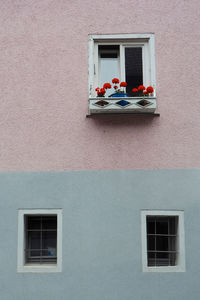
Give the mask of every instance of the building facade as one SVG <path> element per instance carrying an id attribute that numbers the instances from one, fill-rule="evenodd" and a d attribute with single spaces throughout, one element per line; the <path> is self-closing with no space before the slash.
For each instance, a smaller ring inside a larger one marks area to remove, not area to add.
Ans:
<path id="1" fill-rule="evenodd" d="M 8 1 L 0 2 L 1 25 L 0 30 L 0 79 L 1 83 L 0 132 L 0 233 L 2 240 L 0 247 L 1 266 L 0 279 L 0 300 L 30 300 L 34 299 L 57 300 L 123 300 L 148 300 L 152 299 L 177 300 L 198 299 L 200 291 L 198 280 L 200 265 L 198 261 L 199 237 L 200 158 L 199 117 L 200 104 L 198 99 L 199 79 L 199 4 L 198 0 L 156 1 L 90 1 Z M 105 97 L 98 97 L 94 88 L 102 88 L 105 82 L 112 83 L 113 76 L 119 78 L 120 82 L 127 82 L 129 86 L 121 88 L 127 96 L 109 97 L 115 90 L 106 91 Z M 146 96 L 139 92 L 135 95 L 132 89 L 141 85 L 153 87 L 153 91 Z"/>

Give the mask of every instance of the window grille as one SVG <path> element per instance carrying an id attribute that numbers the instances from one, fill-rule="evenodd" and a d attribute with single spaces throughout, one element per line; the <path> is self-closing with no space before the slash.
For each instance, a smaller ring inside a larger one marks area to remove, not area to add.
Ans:
<path id="1" fill-rule="evenodd" d="M 27 216 L 26 214 L 25 219 L 25 263 L 30 264 L 28 263 L 35 264 L 57 264 L 57 216 L 53 215 L 49 216 Z"/>
<path id="2" fill-rule="evenodd" d="M 160 266 L 177 266 L 177 256 L 178 252 L 177 245 L 177 232 L 178 216 L 147 216 L 147 261 L 149 267 Z"/>

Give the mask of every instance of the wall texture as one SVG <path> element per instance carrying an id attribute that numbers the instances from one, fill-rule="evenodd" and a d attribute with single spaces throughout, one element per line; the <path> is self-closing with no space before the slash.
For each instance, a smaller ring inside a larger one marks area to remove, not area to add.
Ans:
<path id="1" fill-rule="evenodd" d="M 133 0 L 99 1 L 87 0 L 83 1 L 45 0 L 26 1 L 22 0 L 0 0 L 0 124 L 0 171 L 7 171 L 114 169 L 139 169 L 185 168 L 200 167 L 199 111 L 200 103 L 197 96 L 199 88 L 200 56 L 199 48 L 200 4 L 199 0 L 176 0 L 172 1 L 154 0 Z M 88 100 L 88 34 L 140 33 L 153 32 L 156 38 L 156 59 L 158 110 L 161 114 L 160 118 L 136 116 L 121 116 L 90 119 L 86 119 Z"/>
<path id="2" fill-rule="evenodd" d="M 199 199 L 200 189 L 199 185 L 200 171 L 194 170 L 142 171 L 104 171 L 60 172 L 26 173 L 0 173 L 0 232 L 1 240 L 0 255 L 1 261 L 0 284 L 0 300 L 7 300 L 64 300 L 68 299 L 73 300 L 148 300 L 152 299 L 157 300 L 198 300 L 200 291 L 199 280 L 200 265 L 199 258 L 200 210 Z M 17 217 L 19 208 L 63 208 L 63 269 L 62 273 L 41 274 L 17 273 Z M 141 209 L 184 210 L 185 230 L 186 272 L 180 273 L 142 273 L 141 226 Z"/>

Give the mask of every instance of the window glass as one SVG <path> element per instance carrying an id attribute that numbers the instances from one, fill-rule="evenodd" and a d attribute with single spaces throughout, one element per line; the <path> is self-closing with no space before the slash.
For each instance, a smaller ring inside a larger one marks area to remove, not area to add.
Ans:
<path id="1" fill-rule="evenodd" d="M 26 251 L 25 259 L 27 263 L 41 263 L 39 264 L 48 263 L 56 263 L 57 261 L 57 216 L 25 216 L 25 224 L 28 224 L 25 228 L 26 246 L 25 253 Z"/>
<path id="2" fill-rule="evenodd" d="M 138 86 L 143 84 L 143 80 L 142 61 L 142 47 L 125 47 L 125 76 L 127 84 L 127 88 L 126 90 L 128 94 L 131 94 L 131 90 L 134 88 L 137 88 Z"/>
<path id="3" fill-rule="evenodd" d="M 107 82 L 111 83 L 112 79 L 115 78 L 119 78 L 119 46 L 117 45 L 103 45 L 99 46 L 99 66 L 100 80 L 99 85 L 103 88 L 103 84 Z M 114 90 L 113 88 L 109 90 L 109 94 L 113 94 Z"/>
<path id="4" fill-rule="evenodd" d="M 174 225 L 178 223 L 178 217 L 174 216 L 147 216 L 147 256 L 148 266 L 175 266 L 176 264 L 177 251 L 176 247 L 177 231 L 177 226 Z"/>

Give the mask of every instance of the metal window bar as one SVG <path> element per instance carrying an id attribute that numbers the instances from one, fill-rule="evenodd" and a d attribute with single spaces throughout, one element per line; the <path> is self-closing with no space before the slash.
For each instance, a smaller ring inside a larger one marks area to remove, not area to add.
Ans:
<path id="1" fill-rule="evenodd" d="M 156 235 L 157 227 L 157 222 L 156 221 L 157 221 L 155 217 L 155 235 Z M 157 265 L 157 256 L 155 252 L 155 265 Z M 155 249 L 157 249 L 156 240 L 157 242 L 156 236 L 155 237 Z"/>
<path id="2" fill-rule="evenodd" d="M 40 236 L 40 265 L 42 262 L 42 258 L 41 260 L 42 256 L 42 249 L 41 251 L 42 245 L 42 225 L 43 221 L 42 223 L 43 220 L 41 216 L 40 219 L 40 224 L 41 228 L 39 229 L 41 229 Z"/>
<path id="3" fill-rule="evenodd" d="M 57 216 L 26 216 L 25 223 L 25 228 L 26 234 L 25 232 L 26 242 L 26 248 L 24 249 L 25 253 L 25 259 L 26 263 L 33 263 L 46 264 L 55 264 L 57 261 L 57 234 L 55 236 L 55 240 L 56 246 L 55 250 L 53 247 L 53 252 L 49 251 L 48 247 L 44 249 L 43 246 L 44 237 L 43 234 L 45 232 L 53 232 L 57 233 L 57 220 Z M 28 234 L 32 232 L 39 233 L 40 236 L 39 241 L 39 248 L 32 248 L 31 245 L 32 240 L 30 239 L 32 238 L 30 234 Z M 29 228 L 29 218 L 36 219 L 34 220 L 39 219 L 39 227 L 40 228 L 36 229 Z M 56 221 L 56 229 L 52 228 L 49 229 L 44 226 L 46 220 L 50 220 L 49 219 Z M 33 255 L 34 252 L 39 252 L 39 255 Z"/>
<path id="4" fill-rule="evenodd" d="M 147 246 L 147 254 L 148 266 L 172 266 L 176 265 L 176 261 L 178 250 L 177 252 L 176 246 L 176 242 L 177 232 L 176 234 L 177 226 L 177 217 L 169 216 L 171 217 L 152 216 L 154 217 L 151 216 L 147 217 L 147 237 L 148 241 Z M 161 230 L 162 232 L 162 227 L 158 228 L 158 218 L 161 223 L 167 222 L 167 233 L 160 233 Z M 154 250 L 149 249 L 148 247 L 151 247 L 150 244 L 148 237 L 154 237 Z M 154 233 L 149 233 L 148 230 L 148 226 L 150 222 L 154 224 L 153 229 L 154 227 Z M 158 238 L 160 238 L 160 243 L 162 244 L 163 243 L 162 247 L 163 247 L 167 248 L 163 250 L 159 249 L 159 245 L 157 239 Z M 164 241 L 165 237 L 167 239 L 167 243 L 168 244 L 164 245 Z M 174 248 L 175 250 L 172 249 Z"/>
<path id="5" fill-rule="evenodd" d="M 169 225 L 169 218 L 168 220 L 168 233 L 169 235 L 170 230 Z M 170 265 L 170 255 L 168 255 L 168 265 Z M 168 249 L 169 249 L 170 242 L 169 237 L 168 235 Z"/>

